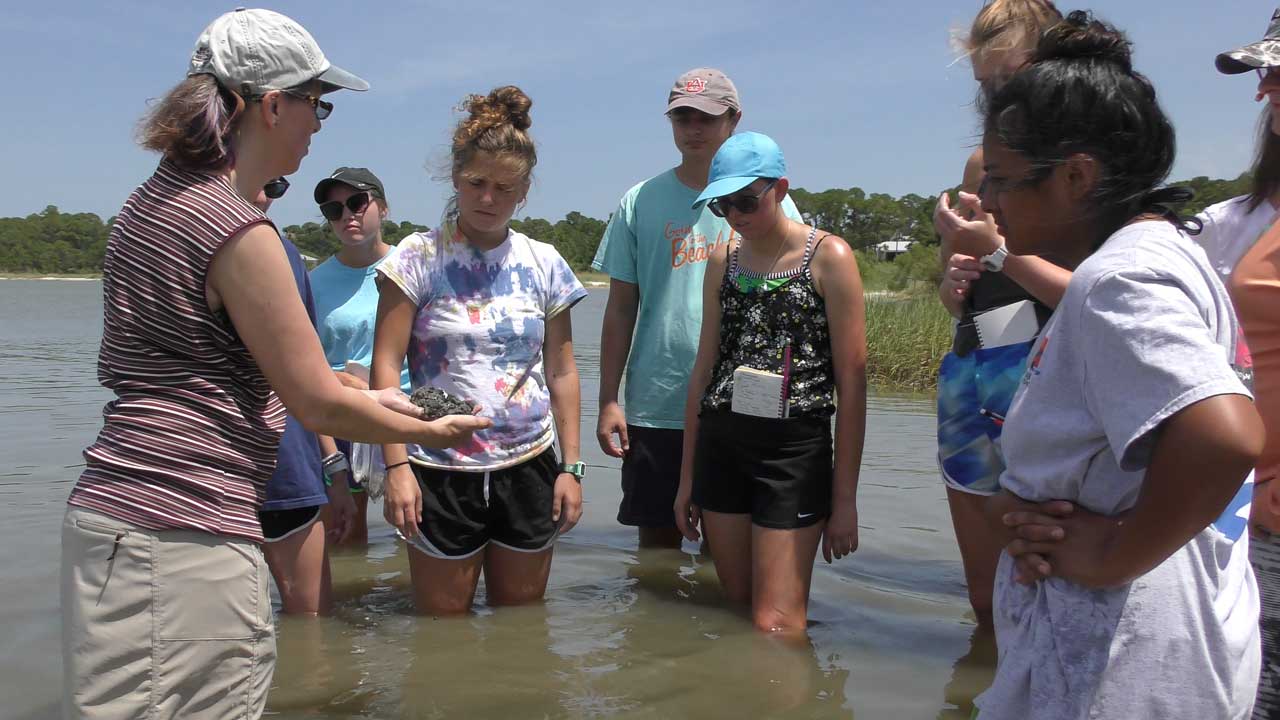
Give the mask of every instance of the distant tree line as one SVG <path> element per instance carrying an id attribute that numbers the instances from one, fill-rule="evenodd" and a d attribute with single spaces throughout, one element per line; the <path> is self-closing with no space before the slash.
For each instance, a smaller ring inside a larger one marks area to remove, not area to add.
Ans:
<path id="1" fill-rule="evenodd" d="M 911 251 L 894 260 L 895 285 L 910 280 L 932 280 L 939 272 L 931 216 L 936 198 L 909 194 L 897 198 L 856 188 L 811 192 L 795 187 L 790 193 L 806 220 L 843 237 L 856 249 L 868 250 L 877 243 L 889 240 L 909 240 L 915 243 Z M 112 217 L 105 221 L 91 213 L 65 213 L 50 205 L 42 212 L 22 218 L 0 218 L 0 271 L 43 273 L 100 273 Z M 607 222 L 574 211 L 555 223 L 538 217 L 512 221 L 513 228 L 531 237 L 553 244 L 575 270 L 588 269 Z M 1246 173 L 1231 181 L 1198 177 L 1182 183 L 1196 191 L 1196 198 L 1178 211 L 1189 215 L 1211 204 L 1248 192 L 1251 178 Z M 307 255 L 322 260 L 337 251 L 339 243 L 328 223 L 309 222 L 283 227 L 283 232 Z M 393 245 L 408 234 L 427 228 L 409 221 L 387 222 L 383 226 L 384 239 Z"/>

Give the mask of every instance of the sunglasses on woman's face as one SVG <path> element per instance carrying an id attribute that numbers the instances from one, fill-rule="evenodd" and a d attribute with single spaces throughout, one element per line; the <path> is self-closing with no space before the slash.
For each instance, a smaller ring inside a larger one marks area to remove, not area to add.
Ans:
<path id="1" fill-rule="evenodd" d="M 264 185 L 264 193 L 266 197 L 273 200 L 282 197 L 290 187 L 290 183 L 283 176 L 270 181 Z"/>
<path id="2" fill-rule="evenodd" d="M 761 197 L 765 194 L 776 184 L 777 179 L 769 181 L 757 195 L 738 194 L 715 198 L 708 203 L 708 207 L 715 216 L 723 218 L 727 216 L 728 209 L 732 208 L 743 214 L 752 214 L 758 210 Z"/>
<path id="3" fill-rule="evenodd" d="M 345 202 L 336 200 L 326 202 L 319 205 L 319 209 L 324 217 L 331 222 L 336 222 L 342 218 L 344 208 L 348 210 L 354 215 L 358 215 L 366 209 L 370 201 L 370 194 L 366 192 L 359 192 L 348 197 Z"/>
<path id="4" fill-rule="evenodd" d="M 280 92 L 306 102 L 312 106 L 317 120 L 323 120 L 329 117 L 334 107 L 332 103 L 323 100 L 316 96 L 296 90 L 287 89 Z"/>

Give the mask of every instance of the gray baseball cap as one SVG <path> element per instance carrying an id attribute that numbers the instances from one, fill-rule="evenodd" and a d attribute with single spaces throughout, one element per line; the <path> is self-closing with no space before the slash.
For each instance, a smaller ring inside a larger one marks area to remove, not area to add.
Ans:
<path id="1" fill-rule="evenodd" d="M 727 110 L 740 111 L 740 103 L 737 90 L 731 80 L 721 71 L 713 68 L 697 68 L 684 73 L 678 78 L 669 94 L 667 113 L 679 107 L 689 107 L 711 115 L 723 115 Z"/>
<path id="2" fill-rule="evenodd" d="M 344 89 L 363 91 L 370 87 L 365 80 L 330 63 L 308 31 L 289 17 L 269 10 L 237 8 L 214 20 L 200 35 L 192 53 L 188 75 L 211 74 L 225 87 L 246 96 L 257 96 L 269 91 L 289 89 L 314 80 L 322 81 L 324 93 Z"/>
<path id="3" fill-rule="evenodd" d="M 1238 74 L 1261 68 L 1280 67 L 1280 7 L 1273 14 L 1267 30 L 1262 40 L 1231 51 L 1222 53 L 1217 56 L 1215 63 L 1218 70 L 1226 74 Z"/>

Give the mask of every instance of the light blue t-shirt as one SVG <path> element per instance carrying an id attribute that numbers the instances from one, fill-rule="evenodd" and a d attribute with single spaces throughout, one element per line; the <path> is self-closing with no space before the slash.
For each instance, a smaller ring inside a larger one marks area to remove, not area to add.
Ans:
<path id="1" fill-rule="evenodd" d="M 376 283 L 376 263 L 366 267 L 348 267 L 333 256 L 312 270 L 309 276 L 314 297 L 318 330 L 327 360 L 334 370 L 343 370 L 349 361 L 371 368 L 375 324 L 379 295 Z M 411 389 L 407 362 L 402 370 L 401 387 L 406 393 Z"/>
<path id="2" fill-rule="evenodd" d="M 707 259 L 731 240 L 733 232 L 727 222 L 704 207 L 696 211 L 690 207 L 700 193 L 681 182 L 672 169 L 630 188 L 611 218 L 591 266 L 615 279 L 639 285 L 639 303 L 635 330 L 627 366 L 624 401 L 627 423 L 643 427 L 682 429 L 688 377 L 696 357 L 701 323 L 703 278 Z M 803 221 L 790 196 L 783 200 L 783 209 L 788 218 Z"/>

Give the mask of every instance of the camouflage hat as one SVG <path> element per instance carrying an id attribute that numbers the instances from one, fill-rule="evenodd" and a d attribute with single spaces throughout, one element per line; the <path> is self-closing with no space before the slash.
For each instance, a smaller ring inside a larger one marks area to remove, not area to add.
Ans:
<path id="1" fill-rule="evenodd" d="M 1280 67 L 1280 7 L 1273 14 L 1266 33 L 1262 40 L 1231 51 L 1219 54 L 1215 63 L 1219 71 L 1226 74 L 1237 74 L 1260 68 Z"/>

